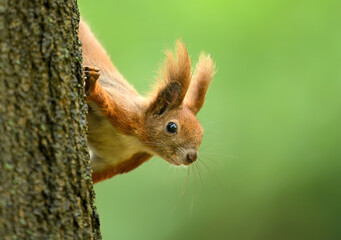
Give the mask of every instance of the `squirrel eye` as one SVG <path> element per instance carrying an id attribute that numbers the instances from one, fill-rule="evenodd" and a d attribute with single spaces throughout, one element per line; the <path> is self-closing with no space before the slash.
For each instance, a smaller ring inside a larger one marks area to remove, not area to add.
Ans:
<path id="1" fill-rule="evenodd" d="M 178 127 L 177 127 L 176 123 L 172 122 L 169 122 L 166 127 L 166 131 L 169 133 L 174 134 L 178 133 L 177 132 Z"/>

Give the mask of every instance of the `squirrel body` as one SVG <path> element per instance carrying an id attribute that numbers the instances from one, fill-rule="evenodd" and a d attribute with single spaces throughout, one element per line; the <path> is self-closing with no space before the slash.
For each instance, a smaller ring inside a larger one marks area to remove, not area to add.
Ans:
<path id="1" fill-rule="evenodd" d="M 97 40 L 85 22 L 81 20 L 79 26 L 79 37 L 82 43 L 85 86 L 89 111 L 87 118 L 88 122 L 88 145 L 90 150 L 91 164 L 93 172 L 92 178 L 94 183 L 110 178 L 117 174 L 128 172 L 135 168 L 155 155 L 160 156 L 173 165 L 189 165 L 197 159 L 198 151 L 202 138 L 203 130 L 195 115 L 204 104 L 206 92 L 214 76 L 214 63 L 208 55 L 202 54 L 196 67 L 196 74 L 192 77 L 190 60 L 186 48 L 181 41 L 177 41 L 177 52 L 176 57 L 169 51 L 166 55 L 165 68 L 162 72 L 162 79 L 151 94 L 146 97 L 141 96 L 124 78 L 115 67 L 104 49 Z"/>

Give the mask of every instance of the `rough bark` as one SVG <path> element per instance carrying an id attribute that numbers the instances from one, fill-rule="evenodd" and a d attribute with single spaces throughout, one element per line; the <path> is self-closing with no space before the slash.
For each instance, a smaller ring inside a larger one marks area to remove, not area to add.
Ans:
<path id="1" fill-rule="evenodd" d="M 77 37 L 79 17 L 76 0 L 0 0 L 0 168 L 0 239 L 100 239 L 99 223 L 94 204 L 94 195 L 89 164 L 89 157 L 86 145 L 86 107 L 82 80 L 80 43 Z"/>

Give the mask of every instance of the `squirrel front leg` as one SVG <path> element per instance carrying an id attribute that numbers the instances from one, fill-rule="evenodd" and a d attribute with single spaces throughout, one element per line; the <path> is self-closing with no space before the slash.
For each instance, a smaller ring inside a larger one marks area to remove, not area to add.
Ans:
<path id="1" fill-rule="evenodd" d="M 87 102 L 92 101 L 90 100 L 97 102 L 100 106 L 111 101 L 111 96 L 105 91 L 97 80 L 99 79 L 100 75 L 100 69 L 96 67 L 88 66 L 83 66 L 84 74 L 85 88 L 86 98 Z"/>
<path id="2" fill-rule="evenodd" d="M 99 68 L 88 66 L 83 66 L 84 77 L 85 85 L 85 92 L 87 97 L 87 101 L 89 101 L 91 95 L 96 95 L 96 90 L 97 80 L 98 80 L 100 76 L 100 72 Z M 102 90 L 98 89 L 99 90 L 101 91 Z"/>
<path id="3" fill-rule="evenodd" d="M 136 129 L 139 122 L 138 117 L 133 114 L 129 113 L 123 108 L 119 106 L 108 92 L 103 88 L 98 80 L 100 76 L 100 72 L 99 68 L 94 67 L 90 66 L 83 66 L 84 70 L 85 90 L 87 96 L 86 100 L 88 103 L 92 101 L 98 105 L 99 109 L 117 129 L 123 133 L 127 134 L 131 134 Z"/>

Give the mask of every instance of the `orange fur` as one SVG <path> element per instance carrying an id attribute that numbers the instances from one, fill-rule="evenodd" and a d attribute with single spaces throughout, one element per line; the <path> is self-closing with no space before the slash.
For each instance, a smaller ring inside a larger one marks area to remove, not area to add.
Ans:
<path id="1" fill-rule="evenodd" d="M 191 63 L 184 43 L 179 40 L 176 42 L 177 52 L 175 57 L 172 52 L 168 50 L 166 53 L 166 59 L 164 69 L 161 69 L 161 80 L 159 80 L 159 83 L 152 93 L 150 97 L 151 102 L 150 111 L 154 112 L 158 110 L 157 107 L 166 107 L 163 105 L 168 105 L 173 106 L 167 110 L 171 110 L 177 107 L 182 104 L 191 81 Z M 169 95 L 172 97 L 162 97 L 161 94 L 165 95 Z"/>
<path id="2" fill-rule="evenodd" d="M 126 111 L 116 104 L 115 100 L 103 89 L 101 85 L 96 82 L 92 92 L 90 96 L 87 96 L 87 101 L 93 101 L 97 103 L 100 108 L 100 110 L 110 121 L 114 125 L 118 131 L 120 131 L 125 134 L 133 134 L 135 129 L 140 129 L 140 120 L 137 115 Z"/>
<path id="3" fill-rule="evenodd" d="M 199 61 L 196 66 L 196 71 L 188 92 L 186 96 L 185 103 L 195 114 L 201 109 L 205 101 L 206 93 L 212 80 L 215 73 L 215 66 L 213 61 L 209 55 L 202 53 L 200 56 Z"/>
<path id="4" fill-rule="evenodd" d="M 206 92 L 212 80 L 214 73 L 214 64 L 209 56 L 202 55 L 196 67 L 196 72 L 193 79 L 191 73 L 191 62 L 183 42 L 177 40 L 175 56 L 167 50 L 164 68 L 161 72 L 161 80 L 151 94 L 145 98 L 139 95 L 136 91 L 123 77 L 117 70 L 104 50 L 85 23 L 80 21 L 79 37 L 82 42 L 83 60 L 84 65 L 90 66 L 84 68 L 87 99 L 89 107 L 88 123 L 89 127 L 88 140 L 91 156 L 94 183 L 110 178 L 117 174 L 128 172 L 137 167 L 154 155 L 158 155 L 170 163 L 176 165 L 188 165 L 197 159 L 198 150 L 202 139 L 203 131 L 201 125 L 195 115 L 204 104 Z"/>
<path id="5" fill-rule="evenodd" d="M 145 153 L 137 153 L 129 159 L 115 166 L 111 167 L 109 167 L 103 171 L 93 173 L 92 177 L 93 183 L 95 183 L 111 178 L 116 175 L 128 172 L 134 169 L 152 157 L 153 156 Z"/>
<path id="6" fill-rule="evenodd" d="M 79 24 L 79 38 L 81 39 L 82 43 L 83 62 L 90 66 L 95 66 L 101 69 L 102 72 L 108 73 L 117 72 L 116 68 L 115 68 L 106 52 L 90 30 L 90 29 L 85 22 L 81 20 Z"/>

